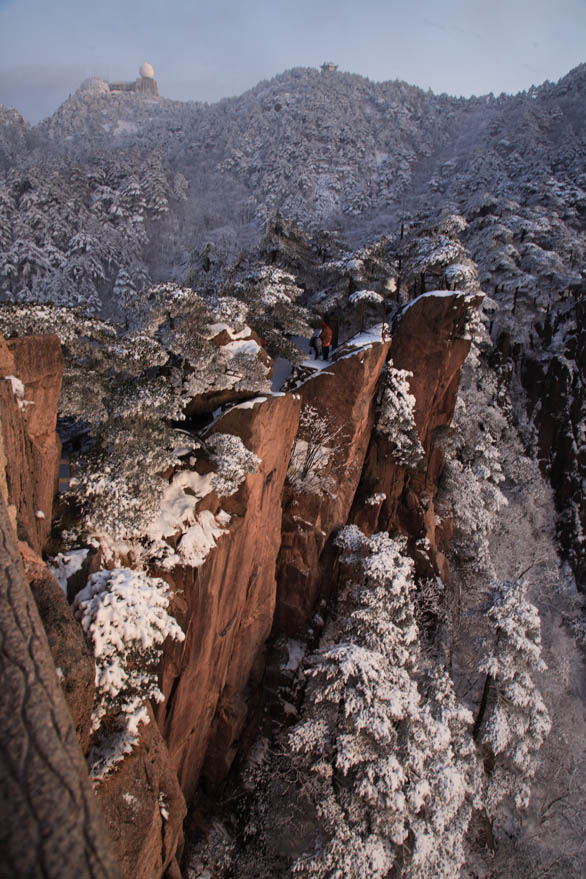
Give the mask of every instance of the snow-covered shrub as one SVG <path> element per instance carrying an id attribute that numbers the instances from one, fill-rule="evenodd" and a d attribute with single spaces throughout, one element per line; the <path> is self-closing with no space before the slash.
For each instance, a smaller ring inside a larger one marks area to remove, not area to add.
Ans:
<path id="1" fill-rule="evenodd" d="M 456 405 L 449 449 L 441 479 L 438 505 L 441 512 L 453 516 L 456 526 L 452 549 L 459 561 L 475 572 L 482 572 L 492 578 L 496 575 L 491 557 L 490 539 L 497 516 L 508 502 L 500 487 L 506 478 L 503 468 L 505 443 L 510 430 L 508 414 L 498 403 L 498 380 L 478 362 L 473 370 L 467 363 L 464 371 L 461 394 Z M 514 460 L 513 466 L 518 473 L 506 473 L 509 478 L 521 478 L 524 466 L 523 461 Z M 477 361 L 477 352 L 473 345 L 473 358 Z"/>
<path id="2" fill-rule="evenodd" d="M 413 468 L 422 460 L 424 453 L 417 431 L 414 418 L 416 399 L 410 392 L 409 379 L 413 374 L 406 370 L 397 370 L 389 362 L 384 368 L 381 375 L 376 426 L 377 430 L 388 438 L 394 460 L 401 466 Z"/>
<path id="3" fill-rule="evenodd" d="M 384 300 L 383 296 L 375 291 L 366 289 L 357 291 L 350 295 L 348 302 L 353 305 L 361 304 L 378 305 L 382 304 Z"/>
<path id="4" fill-rule="evenodd" d="M 257 456 L 245 447 L 240 437 L 230 434 L 217 433 L 209 437 L 207 444 L 212 450 L 212 459 L 216 466 L 216 472 L 211 481 L 212 487 L 219 497 L 226 497 L 235 493 L 248 474 L 257 472 L 261 461 Z"/>
<path id="5" fill-rule="evenodd" d="M 338 623 L 330 626 L 323 645 L 310 659 L 306 717 L 295 727 L 290 737 L 292 748 L 302 756 L 299 770 L 306 779 L 304 791 L 316 810 L 318 829 L 317 849 L 295 862 L 294 873 L 314 879 L 341 876 L 349 879 L 387 877 L 394 868 L 399 876 L 419 879 L 456 878 L 464 861 L 463 842 L 480 785 L 478 762 L 469 730 L 473 716 L 456 702 L 450 678 L 440 672 L 424 680 L 419 668 L 418 630 L 414 619 L 412 561 L 404 554 L 405 543 L 381 532 L 367 539 L 354 525 L 342 529 L 336 541 L 343 551 L 342 561 L 349 565 L 354 578 L 340 599 Z"/>
<path id="6" fill-rule="evenodd" d="M 106 715 L 114 715 L 117 729 L 114 735 L 116 748 L 112 749 L 112 742 L 102 744 L 95 756 L 96 771 L 100 772 L 115 759 L 113 751 L 121 756 L 136 742 L 139 724 L 148 720 L 146 705 L 148 699 L 159 701 L 163 698 L 157 682 L 156 667 L 162 652 L 161 647 L 167 637 L 180 641 L 184 640 L 184 634 L 176 622 L 168 613 L 169 597 L 169 586 L 160 579 L 147 576 L 146 572 L 120 568 L 110 570 L 100 570 L 89 578 L 87 586 L 76 595 L 73 609 L 93 647 L 96 664 L 96 697 L 92 718 L 92 730 L 97 731 Z"/>
<path id="7" fill-rule="evenodd" d="M 84 527 L 88 530 L 108 534 L 117 539 L 141 535 L 157 512 L 168 483 L 160 474 L 176 463 L 174 452 L 176 440 L 174 431 L 158 420 L 138 417 L 111 419 L 98 430 L 95 444 L 80 462 L 80 471 L 75 493 L 82 503 Z"/>
<path id="8" fill-rule="evenodd" d="M 335 457 L 335 440 L 343 434 L 343 428 L 336 426 L 332 418 L 326 413 L 320 414 L 314 406 L 306 404 L 301 410 L 298 433 L 293 446 L 286 479 L 296 492 L 331 493 L 336 486 L 331 474 L 336 472 Z M 325 474 L 326 469 L 330 475 Z"/>
<path id="9" fill-rule="evenodd" d="M 532 675 L 547 668 L 541 657 L 541 626 L 538 609 L 527 599 L 527 584 L 521 580 L 499 583 L 494 592 L 492 606 L 487 614 L 496 637 L 488 655 L 481 663 L 479 669 L 486 675 L 485 696 L 478 722 L 478 738 L 494 758 L 495 765 L 490 777 L 487 792 L 487 805 L 490 812 L 506 797 L 513 797 L 518 808 L 527 806 L 530 793 L 530 783 L 537 769 L 537 754 L 550 730 L 551 723 L 548 711 Z"/>

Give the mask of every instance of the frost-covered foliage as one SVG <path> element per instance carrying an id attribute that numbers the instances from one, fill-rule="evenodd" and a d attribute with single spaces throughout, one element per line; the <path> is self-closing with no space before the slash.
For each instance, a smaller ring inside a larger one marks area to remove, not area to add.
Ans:
<path id="1" fill-rule="evenodd" d="M 230 434 L 217 433 L 209 437 L 207 444 L 212 450 L 212 459 L 216 467 L 216 472 L 211 481 L 211 486 L 219 497 L 226 497 L 235 493 L 248 474 L 256 472 L 261 462 L 259 458 L 245 447 L 240 437 Z"/>
<path id="2" fill-rule="evenodd" d="M 477 292 L 479 288 L 476 265 L 460 238 L 467 228 L 467 222 L 462 216 L 455 214 L 446 216 L 437 223 L 433 222 L 429 213 L 424 210 L 421 215 L 398 244 L 399 262 L 399 283 L 400 301 L 405 302 L 429 291 L 440 290 L 461 290 L 468 293 Z"/>
<path id="3" fill-rule="evenodd" d="M 377 412 L 376 429 L 387 437 L 395 462 L 400 466 L 414 468 L 422 459 L 424 454 L 415 423 L 414 414 L 416 401 L 410 391 L 409 380 L 413 374 L 406 370 L 395 369 L 391 362 L 383 368 L 377 400 L 378 404 Z"/>
<path id="4" fill-rule="evenodd" d="M 99 730 L 105 716 L 114 716 L 115 730 L 111 737 L 105 736 L 90 756 L 94 778 L 101 777 L 137 743 L 139 723 L 149 722 L 146 704 L 149 699 L 160 701 L 163 697 L 157 684 L 156 666 L 161 655 L 161 647 L 167 637 L 181 642 L 185 637 L 179 626 L 168 613 L 169 589 L 164 581 L 148 576 L 142 571 L 118 568 L 111 570 L 102 570 L 90 576 L 86 587 L 77 594 L 73 605 L 75 613 L 92 645 L 96 663 L 96 699 L 92 716 L 92 731 Z"/>
<path id="5" fill-rule="evenodd" d="M 350 295 L 348 302 L 353 305 L 360 304 L 367 304 L 374 305 L 381 304 L 384 300 L 383 296 L 375 291 L 369 290 L 360 290 Z"/>
<path id="6" fill-rule="evenodd" d="M 180 444 L 170 422 L 183 420 L 186 406 L 200 393 L 233 389 L 236 394 L 270 390 L 270 362 L 247 324 L 247 305 L 230 296 L 216 296 L 206 300 L 194 291 L 169 282 L 143 292 L 137 299 L 131 327 L 124 330 L 110 323 L 85 317 L 80 311 L 48 306 L 5 306 L 0 309 L 0 330 L 7 334 L 58 333 L 65 355 L 65 372 L 59 414 L 81 424 L 80 431 L 92 429 L 92 440 L 77 464 L 70 491 L 82 508 L 82 528 L 118 539 L 141 536 L 156 513 L 169 481 L 162 476 L 176 464 L 175 447 Z M 218 454 L 217 484 L 222 494 L 233 493 L 240 469 L 251 473 L 254 463 L 247 458 L 250 453 L 234 448 Z M 200 446 L 196 438 L 183 439 L 193 451 Z"/>
<path id="7" fill-rule="evenodd" d="M 245 301 L 248 309 L 248 321 L 257 334 L 263 339 L 269 353 L 273 357 L 281 356 L 295 363 L 302 362 L 303 354 L 292 341 L 290 337 L 299 336 L 310 337 L 312 333 L 312 315 L 300 302 L 304 292 L 293 274 L 271 266 L 262 266 L 257 271 L 249 273 L 234 286 L 234 294 Z"/>
<path id="8" fill-rule="evenodd" d="M 531 781 L 537 769 L 537 755 L 551 728 L 549 713 L 534 678 L 536 672 L 545 671 L 545 664 L 541 657 L 541 624 L 538 609 L 527 599 L 527 584 L 521 580 L 500 583 L 494 591 L 493 602 L 488 614 L 495 638 L 489 653 L 480 664 L 480 671 L 487 675 L 485 689 L 487 701 L 483 706 L 478 738 L 494 759 L 494 768 L 490 775 L 486 797 L 487 807 L 491 813 L 504 798 L 513 797 L 517 808 L 525 808 L 529 801 Z"/>
<path id="9" fill-rule="evenodd" d="M 404 543 L 380 532 L 367 539 L 354 525 L 341 530 L 337 543 L 344 550 L 343 559 L 355 576 L 342 598 L 337 625 L 332 625 L 322 646 L 310 659 L 310 683 L 305 717 L 290 734 L 292 747 L 302 756 L 303 773 L 309 773 L 303 790 L 315 807 L 319 834 L 316 848 L 294 864 L 294 873 L 309 877 L 387 877 L 393 869 L 402 877 L 434 879 L 439 876 L 458 877 L 464 858 L 464 838 L 477 796 L 480 774 L 470 730 L 472 715 L 457 703 L 449 677 L 440 672 L 425 681 L 418 667 L 418 635 L 413 606 L 413 562 L 406 556 Z"/>
<path id="10" fill-rule="evenodd" d="M 72 491 L 82 504 L 83 525 L 89 532 L 106 533 L 117 539 L 139 536 L 145 532 L 148 524 L 156 514 L 168 483 L 161 474 L 176 463 L 174 448 L 177 443 L 176 432 L 157 419 L 132 418 L 111 419 L 97 431 L 95 443 L 80 461 L 79 475 Z M 198 446 L 197 440 L 192 440 L 193 448 Z"/>
<path id="11" fill-rule="evenodd" d="M 337 426 L 330 415 L 325 412 L 320 414 L 314 406 L 306 404 L 301 410 L 298 433 L 293 446 L 286 478 L 294 491 L 314 493 L 333 493 L 335 489 L 335 480 L 334 476 L 337 471 L 336 458 L 336 447 L 344 435 L 343 426 Z"/>
<path id="12" fill-rule="evenodd" d="M 526 469 L 521 461 L 515 471 L 515 464 L 506 462 L 511 472 L 504 473 L 506 443 L 511 427 L 511 412 L 501 393 L 501 378 L 482 364 L 478 358 L 479 349 L 473 344 L 469 363 L 464 370 L 460 396 L 457 401 L 446 461 L 441 481 L 438 508 L 441 514 L 453 516 L 456 526 L 452 550 L 457 555 L 459 564 L 468 566 L 471 571 L 494 578 L 495 572 L 491 556 L 490 539 L 498 513 L 507 505 L 507 499 L 500 488 L 508 475 L 518 480 L 535 478 L 535 468 Z"/>
<path id="13" fill-rule="evenodd" d="M 0 240 L 0 297 L 11 302 L 49 302 L 70 307 L 79 306 L 91 313 L 100 311 L 105 300 L 126 308 L 132 307 L 132 293 L 147 286 L 149 279 L 147 222 L 155 223 L 167 212 L 172 190 L 171 171 L 161 153 L 149 149 L 148 158 L 129 151 L 82 157 L 77 161 L 53 151 L 40 165 L 14 166 L 0 182 L 0 204 L 11 226 L 10 232 Z"/>

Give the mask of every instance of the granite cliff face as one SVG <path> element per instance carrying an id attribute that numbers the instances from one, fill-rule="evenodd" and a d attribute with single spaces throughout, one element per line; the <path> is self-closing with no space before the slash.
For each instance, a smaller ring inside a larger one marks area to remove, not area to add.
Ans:
<path id="1" fill-rule="evenodd" d="M 55 431 L 56 407 L 62 376 L 62 361 L 59 341 L 53 337 L 0 341 L 0 514 L 2 681 L 2 731 L 0 776 L 4 802 L 11 805 L 2 817 L 2 871 L 14 876 L 52 875 L 118 877 L 118 869 L 87 775 L 82 750 L 87 741 L 93 692 L 94 662 L 61 590 L 39 556 L 49 530 L 60 447 Z"/>
<path id="2" fill-rule="evenodd" d="M 418 299 L 406 309 L 391 342 L 390 357 L 395 368 L 411 371 L 410 387 L 415 399 L 414 416 L 418 434 L 425 454 L 416 469 L 409 472 L 395 461 L 385 435 L 379 432 L 372 434 L 358 493 L 354 499 L 351 520 L 369 534 L 379 530 L 404 533 L 414 540 L 427 538 L 431 544 L 433 567 L 428 573 L 446 573 L 446 563 L 439 537 L 436 533 L 434 500 L 444 461 L 441 436 L 450 426 L 457 397 L 461 367 L 469 351 L 470 341 L 466 329 L 470 303 L 460 294 L 446 294 L 439 296 L 431 294 Z M 366 503 L 369 497 L 382 498 L 378 503 Z"/>
<path id="3" fill-rule="evenodd" d="M 238 435 L 261 462 L 235 495 L 221 502 L 231 521 L 202 565 L 158 571 L 172 585 L 172 611 L 187 636 L 181 645 L 168 644 L 159 670 L 165 701 L 156 707 L 156 723 L 143 726 L 139 745 L 116 771 L 97 783 L 96 792 L 110 836 L 110 844 L 124 877 L 177 876 L 186 800 L 193 802 L 200 788 L 212 796 L 224 780 L 239 749 L 240 736 L 254 719 L 249 710 L 262 690 L 267 638 L 303 630 L 330 589 L 330 570 L 334 558 L 331 537 L 349 521 L 360 519 L 360 497 L 377 490 L 388 494 L 384 505 L 370 508 L 387 528 L 392 521 L 415 539 L 427 532 L 423 524 L 441 467 L 429 440 L 434 430 L 450 422 L 460 369 L 469 344 L 459 337 L 471 302 L 459 294 L 421 298 L 406 312 L 391 342 L 373 334 L 359 347 L 342 348 L 338 358 L 287 393 L 253 400 L 228 410 L 215 424 L 213 431 Z M 59 357 L 54 339 L 12 339 L 27 385 L 43 403 L 44 421 L 31 420 L 29 429 L 37 445 L 25 436 L 22 413 L 8 381 L 1 386 L 8 394 L 3 407 L 6 461 L 3 471 L 13 485 L 16 471 L 30 480 L 28 491 L 7 495 L 18 524 L 36 521 L 30 512 L 50 473 L 54 480 L 57 448 L 50 427 L 54 420 L 58 379 L 52 375 Z M 92 697 L 93 663 L 62 592 L 32 548 L 22 547 L 28 574 L 52 647 L 54 660 L 64 675 L 64 686 L 82 747 L 87 748 Z M 413 370 L 412 388 L 417 398 L 417 427 L 427 455 L 416 484 L 404 486 L 404 472 L 395 467 L 374 433 L 379 379 L 390 350 L 400 364 Z M 292 477 L 290 458 L 304 407 L 313 407 L 326 417 L 336 451 L 321 468 L 321 488 L 303 491 Z M 4 369 L 18 374 L 17 362 L 4 347 Z M 212 492 L 205 500 L 206 509 L 216 514 L 220 505 Z M 30 539 L 40 551 L 43 542 L 36 530 Z M 22 430 L 19 443 L 10 438 L 17 430 Z M 29 455 L 22 455 L 28 441 Z"/>
<path id="4" fill-rule="evenodd" d="M 194 796 L 201 773 L 211 788 L 224 778 L 236 751 L 238 735 L 246 719 L 246 689 L 252 674 L 255 686 L 262 675 L 262 651 L 272 625 L 275 602 L 275 565 L 280 546 L 281 498 L 291 445 L 297 429 L 299 401 L 290 395 L 269 398 L 231 410 L 217 422 L 217 431 L 237 433 L 261 460 L 258 472 L 249 476 L 237 494 L 222 505 L 232 519 L 217 545 L 200 568 L 175 568 L 169 576 L 176 596 L 173 610 L 186 633 L 185 643 L 167 652 L 163 665 L 163 690 L 167 698 L 157 713 L 181 786 L 189 800 Z"/>

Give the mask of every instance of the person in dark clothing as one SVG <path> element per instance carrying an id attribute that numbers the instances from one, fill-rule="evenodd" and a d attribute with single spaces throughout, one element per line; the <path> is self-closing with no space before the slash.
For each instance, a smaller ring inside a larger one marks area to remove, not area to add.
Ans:
<path id="1" fill-rule="evenodd" d="M 315 329 L 309 343 L 310 353 L 312 350 L 314 351 L 315 359 L 319 361 L 322 348 L 321 336 L 320 329 Z"/>
<path id="2" fill-rule="evenodd" d="M 320 335 L 322 346 L 322 355 L 324 360 L 328 360 L 330 347 L 332 342 L 332 331 L 328 324 L 327 324 L 325 320 L 322 323 L 322 329 Z"/>

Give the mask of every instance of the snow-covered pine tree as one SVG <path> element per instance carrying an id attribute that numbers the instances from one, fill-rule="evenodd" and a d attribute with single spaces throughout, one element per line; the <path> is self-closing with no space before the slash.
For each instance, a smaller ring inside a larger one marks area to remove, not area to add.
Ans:
<path id="1" fill-rule="evenodd" d="M 414 420 L 415 398 L 410 391 L 409 380 L 412 376 L 412 372 L 396 369 L 390 362 L 383 367 L 377 401 L 377 410 L 376 429 L 387 437 L 391 447 L 391 452 L 396 463 L 400 466 L 414 468 L 422 459 L 424 454 Z"/>
<path id="2" fill-rule="evenodd" d="M 495 587 L 492 604 L 488 615 L 495 638 L 488 655 L 480 664 L 479 670 L 486 675 L 484 692 L 475 726 L 476 739 L 486 748 L 486 762 L 491 768 L 485 803 L 490 815 L 505 798 L 512 798 L 518 808 L 526 807 L 529 801 L 530 784 L 538 765 L 538 753 L 551 728 L 549 713 L 534 679 L 535 673 L 546 669 L 541 656 L 541 624 L 538 610 L 527 598 L 527 583 L 521 578 L 512 582 L 502 582 Z"/>
<path id="3" fill-rule="evenodd" d="M 384 879 L 395 869 L 397 876 L 421 879 L 458 876 L 464 859 L 464 838 L 480 787 L 479 765 L 470 733 L 472 715 L 456 702 L 450 680 L 444 673 L 429 677 L 423 687 L 413 601 L 413 563 L 405 554 L 404 541 L 380 532 L 367 539 L 354 525 L 342 529 L 336 541 L 353 576 L 341 598 L 337 622 L 329 627 L 323 645 L 311 658 L 306 715 L 289 736 L 293 749 L 301 755 L 298 770 L 305 781 L 305 794 L 316 810 L 317 829 L 315 849 L 294 864 L 294 873 L 311 879 L 357 878 Z"/>

